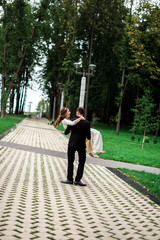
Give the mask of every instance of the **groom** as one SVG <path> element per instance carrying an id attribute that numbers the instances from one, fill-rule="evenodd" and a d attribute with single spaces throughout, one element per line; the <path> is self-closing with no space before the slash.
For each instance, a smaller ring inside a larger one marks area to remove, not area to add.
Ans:
<path id="1" fill-rule="evenodd" d="M 81 179 L 83 175 L 84 167 L 86 159 L 86 143 L 85 145 L 86 137 L 89 141 L 91 137 L 90 128 L 90 123 L 86 120 L 82 120 L 73 126 L 68 126 L 66 130 L 65 131 L 65 135 L 67 135 L 71 130 L 71 134 L 68 145 L 68 165 L 67 180 L 61 181 L 62 183 L 69 184 L 73 184 L 73 165 L 75 158 L 75 153 L 77 150 L 79 157 L 79 163 L 76 176 L 74 183 L 76 185 L 85 186 L 87 185 L 83 183 L 82 184 Z M 84 108 L 80 107 L 78 107 L 76 113 L 76 118 L 70 119 L 73 121 L 79 117 L 82 116 L 84 116 Z"/>

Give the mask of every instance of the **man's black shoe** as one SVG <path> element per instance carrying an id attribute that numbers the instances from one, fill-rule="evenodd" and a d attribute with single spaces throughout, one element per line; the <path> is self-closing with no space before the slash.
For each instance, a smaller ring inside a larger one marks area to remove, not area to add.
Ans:
<path id="1" fill-rule="evenodd" d="M 73 181 L 66 180 L 62 180 L 61 183 L 68 184 L 73 184 Z"/>
<path id="2" fill-rule="evenodd" d="M 74 185 L 85 186 L 87 185 L 85 184 L 80 181 L 77 182 L 76 180 L 74 183 Z"/>

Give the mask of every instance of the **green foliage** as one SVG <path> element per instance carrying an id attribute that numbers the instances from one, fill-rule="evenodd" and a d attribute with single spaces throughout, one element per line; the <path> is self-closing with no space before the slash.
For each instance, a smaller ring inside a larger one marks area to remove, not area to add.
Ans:
<path id="1" fill-rule="evenodd" d="M 99 70 L 91 80 L 90 89 L 89 109 L 93 112 L 96 111 L 98 118 L 101 114 L 101 110 L 96 108 L 96 104 L 102 104 L 104 112 L 106 97 L 106 91 L 109 92 L 113 87 L 118 75 L 118 58 L 113 49 L 115 44 L 119 45 L 119 39 L 123 33 L 123 29 L 124 23 L 122 22 L 126 13 L 126 9 L 122 2 L 116 1 L 112 4 L 107 3 L 106 1 L 95 1 L 91 0 L 87 1 L 78 1 L 66 0 L 68 1 L 55 2 L 51 4 L 49 11 L 50 20 L 46 20 L 47 38 L 43 36 L 50 49 L 45 52 L 47 59 L 44 71 L 45 87 L 51 102 L 53 101 L 53 97 L 56 96 L 58 100 L 60 97 L 60 93 L 57 87 L 58 82 L 62 83 L 65 94 L 65 104 L 72 109 L 78 106 L 80 80 L 80 76 L 75 77 L 75 72 L 73 63 L 81 59 L 84 71 L 87 71 L 90 52 L 90 44 L 92 30 L 94 26 L 92 56 L 92 62 L 95 62 Z M 106 80 L 108 73 L 111 73 L 109 78 Z M 112 12 L 118 13 L 113 16 Z M 48 39 L 50 39 L 50 43 L 48 45 Z M 109 62 L 114 64 L 111 66 Z M 49 23 L 54 21 L 54 24 Z M 107 54 L 105 52 L 107 47 Z M 109 96 L 110 99 L 113 96 Z M 57 100 L 57 106 L 59 103 Z M 102 55 L 103 59 L 103 64 L 102 61 Z M 112 33 L 110 30 L 112 28 Z"/>
<path id="2" fill-rule="evenodd" d="M 153 139 L 153 143 L 155 144 L 159 141 L 158 140 L 155 136 Z"/>
<path id="3" fill-rule="evenodd" d="M 133 141 L 135 140 L 135 135 L 133 134 L 130 139 Z"/>
<path id="4" fill-rule="evenodd" d="M 146 136 L 145 135 L 144 141 L 145 143 L 149 143 L 151 140 L 153 143 L 154 144 L 158 143 L 158 141 L 157 137 L 151 137 L 153 138 Z M 137 135 L 133 134 L 132 135 L 130 138 L 131 140 L 137 142 L 135 141 L 140 142 L 141 141 L 141 137 Z"/>
<path id="5" fill-rule="evenodd" d="M 135 109 L 131 109 L 135 114 L 135 116 L 132 129 L 130 130 L 132 131 L 136 131 L 144 134 L 142 145 L 143 148 L 144 142 L 147 142 L 146 132 L 150 132 L 156 129 L 156 120 L 154 116 L 152 115 L 155 107 L 155 105 L 153 102 L 152 96 L 151 95 L 151 91 L 147 89 L 146 91 L 145 89 L 145 94 L 140 98 L 136 101 L 136 105 Z"/>
<path id="6" fill-rule="evenodd" d="M 128 105 L 132 105 L 132 99 L 126 86 L 131 84 L 130 88 L 134 91 L 135 87 L 140 90 L 134 93 L 133 97 L 136 98 L 141 90 L 141 89 L 148 87 L 150 90 L 152 89 L 154 95 L 159 98 L 160 94 L 160 83 L 159 79 L 160 75 L 160 62 L 156 54 L 160 51 L 159 40 L 157 29 L 159 28 L 160 22 L 157 14 L 159 14 L 160 10 L 158 6 L 144 1 L 139 5 L 134 13 L 132 13 L 132 8 L 125 21 L 124 33 L 121 44 L 121 53 L 120 66 L 121 70 L 125 72 L 123 84 L 118 83 L 118 88 L 119 86 L 121 94 L 116 97 L 116 102 L 117 106 L 121 105 L 123 112 L 122 111 L 123 120 L 129 113 L 128 109 L 126 112 L 126 107 L 122 107 L 122 100 L 123 98 L 123 106 L 126 99 L 129 103 Z"/>
<path id="7" fill-rule="evenodd" d="M 149 137 L 147 136 L 146 135 L 144 139 L 145 143 L 149 143 Z"/>
<path id="8" fill-rule="evenodd" d="M 151 97 L 151 92 L 147 90 L 143 96 L 137 100 L 136 99 L 136 104 L 135 109 L 131 109 L 135 114 L 135 120 L 133 124 L 132 131 L 138 130 L 136 131 L 143 133 L 145 129 L 147 133 L 148 132 L 154 129 L 155 121 L 153 120 L 155 120 L 152 115 L 153 111 L 155 107 L 155 104 L 153 104 L 153 101 Z"/>
<path id="9" fill-rule="evenodd" d="M 6 98 L 10 97 L 10 93 L 18 93 L 22 94 L 20 87 L 28 86 L 29 81 L 31 81 L 31 71 L 36 63 L 40 64 L 42 58 L 44 58 L 43 65 L 43 74 L 37 82 L 44 81 L 44 87 L 50 102 L 50 115 L 52 115 L 53 103 L 54 96 L 56 99 L 56 111 L 59 111 L 61 91 L 58 86 L 58 82 L 62 83 L 65 97 L 65 106 L 69 107 L 74 113 L 79 101 L 80 76 L 75 76 L 74 62 L 82 61 L 82 70 L 88 71 L 89 56 L 91 61 L 97 65 L 95 75 L 90 79 L 89 93 L 88 110 L 89 120 L 92 120 L 93 112 L 103 122 L 109 123 L 112 116 L 117 116 L 118 108 L 123 101 L 121 118 L 122 124 L 131 124 L 134 114 L 130 114 L 130 109 L 134 107 L 134 99 L 142 95 L 144 86 L 152 90 L 154 100 L 153 104 L 159 103 L 160 99 L 160 61 L 159 57 L 160 47 L 159 35 L 160 23 L 160 9 L 158 4 L 142 1 L 139 5 L 137 4 L 134 12 L 125 5 L 125 1 L 109 0 L 96 1 L 92 0 L 83 1 L 77 0 L 75 1 L 71 0 L 53 1 L 43 0 L 36 4 L 32 1 L 20 0 L 6 1 L 6 7 L 5 12 L 1 7 L 0 26 L 0 69 L 6 93 L 2 97 L 2 105 L 5 107 Z M 121 82 L 123 70 L 124 70 L 124 83 Z M 6 46 L 6 60 L 3 54 Z M 157 117 L 157 130 L 159 127 L 159 121 Z"/>
<path id="10" fill-rule="evenodd" d="M 46 111 L 46 107 L 48 103 L 48 101 L 43 99 L 40 101 L 39 102 L 36 110 L 39 111 L 43 110 L 42 111 L 42 112 Z"/>
<path id="11" fill-rule="evenodd" d="M 98 125 L 98 123 L 100 119 L 101 118 L 95 117 L 94 116 L 91 123 L 91 127 L 94 127 L 97 123 Z"/>

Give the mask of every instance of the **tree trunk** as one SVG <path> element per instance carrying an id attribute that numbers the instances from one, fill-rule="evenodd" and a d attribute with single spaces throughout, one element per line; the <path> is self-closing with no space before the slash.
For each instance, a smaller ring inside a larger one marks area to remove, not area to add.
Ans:
<path id="1" fill-rule="evenodd" d="M 1 108 L 1 118 L 5 118 L 6 114 L 6 112 L 4 108 Z"/>
<path id="2" fill-rule="evenodd" d="M 95 14 L 92 26 L 92 28 L 90 42 L 89 60 L 88 65 L 88 72 L 87 87 L 86 93 L 85 106 L 85 117 L 87 120 L 88 110 L 88 102 L 89 94 L 90 78 L 90 69 L 89 65 L 91 64 L 92 56 L 93 40 L 94 33 L 96 20 L 99 9 L 99 7 L 100 1 L 98 0 L 96 4 Z"/>
<path id="3" fill-rule="evenodd" d="M 76 36 L 76 32 L 77 20 L 77 11 L 75 15 L 74 27 L 73 31 L 73 35 L 71 43 L 71 48 L 72 48 L 75 41 Z M 71 73 L 71 64 L 69 64 L 69 68 L 67 80 L 68 81 L 68 85 L 69 85 Z M 66 96 L 68 96 L 68 88 L 67 86 L 66 92 Z M 68 104 L 68 97 L 66 100 L 66 108 Z M 77 1 L 76 4 L 77 6 Z"/>
<path id="4" fill-rule="evenodd" d="M 20 86 L 19 90 L 20 94 L 19 103 L 18 114 L 21 114 L 22 110 L 22 104 L 24 95 L 24 91 L 25 87 L 23 83 L 22 86 Z M 22 73 L 21 74 L 19 77 L 20 81 L 19 79 L 19 84 L 22 82 L 24 82 L 24 73 L 25 71 Z"/>
<path id="5" fill-rule="evenodd" d="M 10 91 L 8 94 L 5 89 L 6 87 L 6 82 L 5 84 L 6 78 L 5 80 L 6 70 L 6 54 L 8 39 L 9 28 L 5 27 L 6 33 L 5 35 L 3 49 L 3 57 L 2 74 L 2 87 L 1 104 L 1 118 L 5 118 L 6 114 L 6 107 L 8 98 Z M 4 0 L 3 3 L 3 5 L 4 17 L 5 19 L 6 13 L 6 1 Z M 11 23 L 11 27 L 13 25 L 17 12 L 17 7 L 16 9 Z M 5 24 L 3 25 L 5 26 Z"/>
<path id="6" fill-rule="evenodd" d="M 94 33 L 95 23 L 95 18 L 92 26 L 91 36 L 90 43 L 89 61 L 88 66 L 88 72 L 87 87 L 86 92 L 85 107 L 85 117 L 87 120 L 88 110 L 88 102 L 89 94 L 90 78 L 90 69 L 89 65 L 91 64 L 92 56 L 93 40 Z"/>
<path id="7" fill-rule="evenodd" d="M 55 121 L 56 117 L 55 118 L 56 108 L 56 95 L 53 100 L 53 106 L 52 104 L 53 108 L 52 115 L 52 120 Z"/>
<path id="8" fill-rule="evenodd" d="M 22 109 L 21 113 L 23 114 L 24 113 L 24 109 L 26 100 L 27 92 L 27 86 L 25 86 L 24 89 L 24 96 L 22 104 Z"/>
<path id="9" fill-rule="evenodd" d="M 10 108 L 9 113 L 12 114 L 13 114 L 14 102 L 14 96 L 15 98 L 14 90 L 16 89 L 12 88 L 12 92 L 10 96 Z"/>
<path id="10" fill-rule="evenodd" d="M 5 84 L 5 80 L 6 64 L 6 50 L 7 42 L 7 38 L 5 38 L 3 50 L 3 59 L 2 74 L 2 86 L 1 101 L 1 118 L 5 118 L 6 110 L 6 105 L 7 101 L 6 96 Z"/>
<path id="11" fill-rule="evenodd" d="M 6 92 L 4 88 L 2 88 L 1 97 L 1 118 L 5 118 L 6 116 L 6 110 L 7 100 L 5 100 L 9 98 L 6 96 Z M 2 84 L 3 86 L 3 82 L 2 80 Z"/>
<path id="12" fill-rule="evenodd" d="M 139 96 L 139 85 L 137 85 L 137 93 L 136 100 L 138 100 Z M 133 126 L 134 124 L 135 126 L 135 121 L 137 114 L 138 113 L 135 113 L 134 120 Z M 133 134 L 135 134 L 135 130 L 134 129 Z M 136 109 L 137 111 L 137 106 Z"/>
<path id="13" fill-rule="evenodd" d="M 23 86 L 19 89 L 22 89 L 20 91 L 20 95 L 19 108 L 19 113 L 22 114 L 23 110 L 22 112 L 23 106 L 23 100 L 25 92 L 25 86 Z"/>
<path id="14" fill-rule="evenodd" d="M 22 105 L 22 113 L 24 113 L 24 109 L 26 100 L 27 92 L 28 78 L 29 73 L 28 68 L 26 68 L 25 73 L 25 78 L 24 76 L 25 81 L 24 88 L 24 95 Z"/>
<path id="15" fill-rule="evenodd" d="M 53 105 L 54 101 L 53 98 L 50 98 L 50 102 L 49 111 L 49 117 L 52 118 L 53 114 Z"/>
<path id="16" fill-rule="evenodd" d="M 122 106 L 122 98 L 121 100 L 118 112 L 118 117 L 116 129 L 116 135 L 118 136 L 119 135 L 120 125 L 121 116 Z"/>
<path id="17" fill-rule="evenodd" d="M 15 114 L 18 114 L 19 112 L 18 113 L 19 107 L 20 93 L 20 87 L 18 85 L 17 90 L 17 94 L 16 105 Z"/>
<path id="18" fill-rule="evenodd" d="M 124 92 L 125 88 L 124 89 L 125 74 L 125 65 L 122 72 L 121 86 L 120 99 L 120 101 L 118 113 L 118 117 L 116 129 L 116 135 L 118 136 L 119 135 L 120 125 L 121 118 L 122 106 Z"/>
<path id="19" fill-rule="evenodd" d="M 145 139 L 146 133 L 146 129 L 144 129 L 144 134 L 142 144 L 142 150 L 144 147 Z"/>
<path id="20" fill-rule="evenodd" d="M 160 116 L 158 116 L 157 123 L 157 125 L 155 135 L 156 139 L 158 136 L 159 128 Z M 160 101 L 159 103 L 159 115 L 160 113 Z"/>

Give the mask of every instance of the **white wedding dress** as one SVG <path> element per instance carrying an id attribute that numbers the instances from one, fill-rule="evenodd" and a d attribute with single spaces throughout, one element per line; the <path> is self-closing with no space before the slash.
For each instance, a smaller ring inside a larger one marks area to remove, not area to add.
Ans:
<path id="1" fill-rule="evenodd" d="M 103 151 L 103 142 L 101 133 L 98 130 L 91 128 L 91 139 L 90 141 L 91 145 L 90 147 L 87 143 L 87 150 L 90 154 L 90 152 L 97 153 L 102 153 Z M 68 125 L 73 126 L 76 124 L 74 121 L 69 120 L 65 118 L 65 119 L 62 120 L 63 127 L 66 129 Z"/>
<path id="2" fill-rule="evenodd" d="M 102 153 L 103 151 L 103 142 L 101 133 L 97 130 L 92 128 L 91 129 L 91 149 L 92 147 L 91 152 L 96 153 Z"/>

